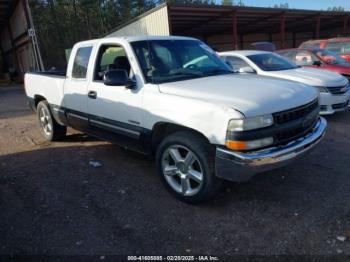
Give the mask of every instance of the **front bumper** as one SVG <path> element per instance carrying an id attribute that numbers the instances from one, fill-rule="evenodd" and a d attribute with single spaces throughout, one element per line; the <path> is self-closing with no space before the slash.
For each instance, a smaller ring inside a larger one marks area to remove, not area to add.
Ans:
<path id="1" fill-rule="evenodd" d="M 323 115 L 329 115 L 339 111 L 343 111 L 347 109 L 349 104 L 350 96 L 350 88 L 346 93 L 338 95 L 333 94 L 329 93 L 321 93 L 320 96 L 320 108 L 321 106 L 320 114 Z"/>
<path id="2" fill-rule="evenodd" d="M 323 137 L 325 133 L 327 124 L 326 120 L 321 116 L 311 133 L 305 136 L 289 143 L 283 146 L 271 148 L 253 152 L 240 152 L 218 147 L 216 150 L 216 176 L 226 180 L 237 182 L 241 182 L 246 181 L 253 177 L 255 174 L 285 166 L 294 160 L 304 155 L 312 149 Z"/>

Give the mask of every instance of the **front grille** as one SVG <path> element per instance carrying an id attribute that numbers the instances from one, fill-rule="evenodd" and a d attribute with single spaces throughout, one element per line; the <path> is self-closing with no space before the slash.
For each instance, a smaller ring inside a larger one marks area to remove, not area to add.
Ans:
<path id="1" fill-rule="evenodd" d="M 283 124 L 303 117 L 312 112 L 317 108 L 319 107 L 318 100 L 316 99 L 310 103 L 296 108 L 280 112 L 273 114 L 275 124 Z"/>
<path id="2" fill-rule="evenodd" d="M 318 119 L 319 107 L 318 100 L 315 100 L 310 103 L 303 106 L 299 107 L 289 110 L 280 112 L 273 114 L 275 122 L 275 125 L 279 126 L 281 131 L 277 132 L 274 137 L 275 144 L 279 145 L 286 144 L 291 141 L 295 140 L 305 135 L 310 132 L 315 125 Z"/>
<path id="3" fill-rule="evenodd" d="M 343 94 L 347 92 L 349 88 L 349 86 L 347 85 L 343 86 L 331 87 L 327 87 L 327 89 L 328 89 L 330 93 L 337 95 Z"/>
<path id="4" fill-rule="evenodd" d="M 349 102 L 350 101 L 348 101 L 344 103 L 334 104 L 332 106 L 333 109 L 341 109 L 348 106 Z"/>
<path id="5" fill-rule="evenodd" d="M 309 125 L 303 126 L 301 125 L 295 128 L 285 131 L 277 133 L 275 137 L 275 141 L 280 144 L 284 144 L 306 135 L 307 134 L 310 132 L 315 125 L 318 119 L 318 115 L 317 117 L 313 119 L 313 121 L 308 124 Z"/>

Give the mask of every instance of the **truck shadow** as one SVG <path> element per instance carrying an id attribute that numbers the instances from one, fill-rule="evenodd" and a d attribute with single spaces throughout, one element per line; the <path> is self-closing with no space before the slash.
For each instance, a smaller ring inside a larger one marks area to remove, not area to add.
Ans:
<path id="1" fill-rule="evenodd" d="M 157 246 L 166 252 L 166 245 L 162 245 L 169 235 L 178 240 L 181 248 L 189 244 L 188 235 L 199 236 L 205 231 L 206 241 L 212 242 L 211 235 L 228 236 L 211 244 L 222 245 L 232 236 L 226 234 L 228 229 L 235 230 L 245 228 L 254 235 L 263 235 L 261 229 L 255 227 L 258 221 L 274 225 L 276 235 L 280 238 L 280 232 L 286 223 L 291 223 L 297 213 L 305 222 L 319 216 L 319 223 L 324 223 L 328 217 L 322 217 L 323 212 L 327 211 L 327 216 L 331 216 L 333 220 L 345 211 L 344 207 L 349 206 L 350 193 L 347 189 L 350 185 L 350 181 L 346 167 L 349 155 L 339 159 L 323 169 L 318 166 L 324 162 L 323 153 L 331 145 L 327 142 L 320 151 L 316 151 L 295 166 L 261 174 L 245 184 L 227 183 L 219 195 L 209 202 L 196 206 L 184 204 L 173 198 L 165 189 L 156 175 L 154 164 L 142 155 L 131 153 L 111 144 L 106 145 L 54 147 L 0 156 L 0 222 L 2 226 L 0 230 L 0 242 L 5 243 L 2 252 L 40 253 L 44 251 L 55 254 L 61 251 L 83 254 L 106 252 L 134 253 L 137 249 L 146 252 Z M 89 165 L 90 160 L 99 161 L 103 167 L 95 168 Z"/>
<path id="2" fill-rule="evenodd" d="M 70 134 L 66 136 L 58 142 L 68 142 L 75 143 L 92 142 L 99 141 L 101 140 L 97 138 L 83 133 L 73 133 L 75 134 Z"/>

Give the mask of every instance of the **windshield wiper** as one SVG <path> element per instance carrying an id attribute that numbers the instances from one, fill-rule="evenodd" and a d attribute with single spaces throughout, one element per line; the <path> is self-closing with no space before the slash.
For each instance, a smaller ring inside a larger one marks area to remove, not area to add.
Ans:
<path id="1" fill-rule="evenodd" d="M 173 70 L 169 72 L 169 76 L 203 76 L 203 73 L 199 71 L 194 70 L 182 69 L 176 69 L 174 70 Z"/>
<path id="2" fill-rule="evenodd" d="M 185 72 L 177 72 L 175 73 L 169 74 L 169 76 L 203 76 L 203 74 L 201 73 Z"/>
<path id="3" fill-rule="evenodd" d="M 217 75 L 225 73 L 226 74 L 230 74 L 232 73 L 233 75 L 234 71 L 225 69 L 214 69 L 212 70 L 206 71 L 205 74 L 208 75 Z"/>

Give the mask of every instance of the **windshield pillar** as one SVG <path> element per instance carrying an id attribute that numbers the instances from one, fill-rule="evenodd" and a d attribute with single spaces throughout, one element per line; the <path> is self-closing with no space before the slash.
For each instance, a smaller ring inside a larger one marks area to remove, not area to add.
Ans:
<path id="1" fill-rule="evenodd" d="M 285 45 L 285 12 L 282 12 L 281 16 L 280 17 L 280 48 L 283 49 Z"/>
<path id="2" fill-rule="evenodd" d="M 315 39 L 319 39 L 320 37 L 320 16 L 317 16 L 316 18 L 316 22 L 315 35 Z"/>
<path id="3" fill-rule="evenodd" d="M 232 18 L 233 34 L 233 39 L 232 37 L 233 45 L 233 49 L 236 50 L 238 49 L 237 42 L 238 42 L 237 39 L 237 13 L 235 10 L 232 14 Z"/>

